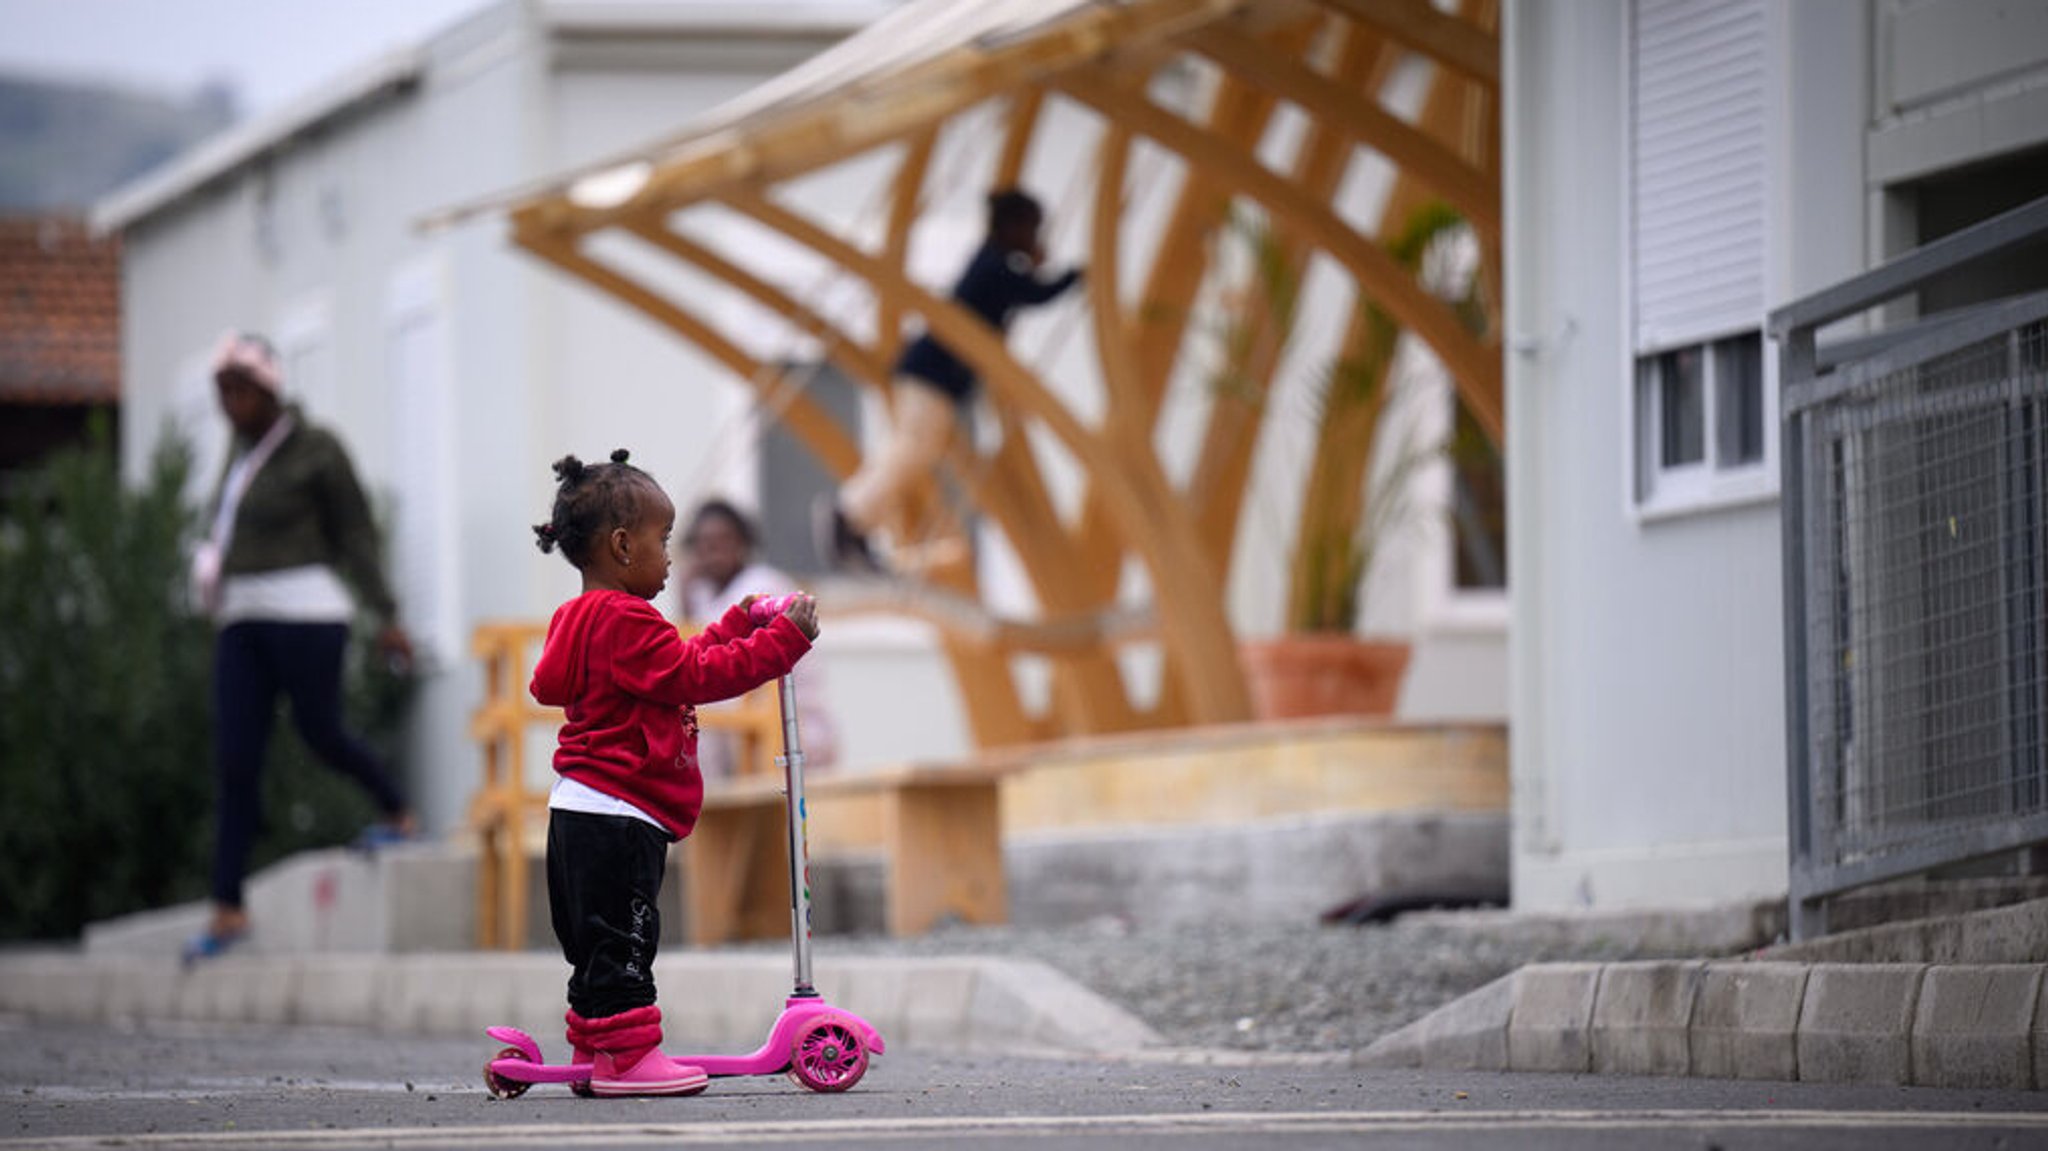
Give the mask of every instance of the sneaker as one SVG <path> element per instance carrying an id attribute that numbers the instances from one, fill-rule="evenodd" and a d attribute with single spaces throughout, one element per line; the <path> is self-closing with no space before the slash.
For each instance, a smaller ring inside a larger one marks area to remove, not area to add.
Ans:
<path id="1" fill-rule="evenodd" d="M 593 1094 L 600 1096 L 686 1096 L 700 1093 L 708 1086 L 708 1076 L 702 1068 L 677 1062 L 656 1048 L 649 1048 L 622 1071 L 619 1063 L 635 1053 L 601 1051 L 595 1052 L 590 1087 Z"/>
<path id="2" fill-rule="evenodd" d="M 832 510 L 832 525 L 833 547 L 832 564 L 835 569 L 853 574 L 882 574 L 884 569 L 872 550 L 866 536 L 853 527 L 842 511 L 835 506 Z"/>
<path id="3" fill-rule="evenodd" d="M 829 492 L 818 496 L 812 507 L 812 526 L 813 542 L 820 564 L 827 570 L 856 574 L 880 574 L 884 569 L 865 538 L 847 519 Z"/>
<path id="4" fill-rule="evenodd" d="M 414 837 L 414 833 L 401 824 L 393 822 L 380 822 L 365 826 L 351 843 L 352 849 L 367 855 L 373 855 L 383 849 L 410 842 Z"/>
<path id="5" fill-rule="evenodd" d="M 247 939 L 248 933 L 246 929 L 228 932 L 218 932 L 208 929 L 188 941 L 181 950 L 181 963 L 188 968 L 204 960 L 216 958 Z"/>

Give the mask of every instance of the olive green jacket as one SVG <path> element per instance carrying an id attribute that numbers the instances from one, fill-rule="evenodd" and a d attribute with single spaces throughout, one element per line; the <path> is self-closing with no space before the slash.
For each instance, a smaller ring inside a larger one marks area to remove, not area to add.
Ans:
<path id="1" fill-rule="evenodd" d="M 396 620 L 397 606 L 382 569 L 378 534 L 365 496 L 343 445 L 330 432 L 308 423 L 296 409 L 289 410 L 295 425 L 254 477 L 238 506 L 231 542 L 222 561 L 223 578 L 315 564 L 329 565 L 353 588 L 361 603 L 387 624 Z M 222 485 L 218 482 L 209 509 L 218 511 Z M 236 457 L 251 446 L 238 440 Z"/>

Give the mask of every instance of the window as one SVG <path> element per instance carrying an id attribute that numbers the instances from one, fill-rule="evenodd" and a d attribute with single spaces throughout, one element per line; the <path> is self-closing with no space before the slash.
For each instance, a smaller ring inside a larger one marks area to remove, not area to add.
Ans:
<path id="1" fill-rule="evenodd" d="M 1421 406 L 1414 430 L 1419 442 L 1441 445 L 1416 474 L 1414 494 L 1425 526 L 1415 582 L 1417 617 L 1426 631 L 1497 636 L 1507 628 L 1507 529 L 1506 473 L 1503 458 L 1447 379 L 1433 385 L 1441 394 Z"/>
<path id="2" fill-rule="evenodd" d="M 1764 408 L 1761 336 L 1755 333 L 1717 342 L 1714 346 L 1715 406 L 1717 415 L 1716 466 L 1730 468 L 1761 463 L 1764 455 Z"/>
<path id="3" fill-rule="evenodd" d="M 1636 363 L 1635 404 L 1637 419 L 1636 503 L 1652 510 L 1740 493 L 1729 491 L 1728 480 L 1766 480 L 1765 381 L 1761 335 L 1753 332 L 1640 356 Z"/>
<path id="4" fill-rule="evenodd" d="M 1661 469 L 1674 469 L 1699 464 L 1704 459 L 1704 350 L 1696 346 L 1651 356 L 1648 365 L 1656 393 L 1652 398 L 1658 417 L 1656 429 L 1660 450 L 1657 466 Z"/>
<path id="5" fill-rule="evenodd" d="M 1503 590 L 1506 586 L 1506 477 L 1504 460 L 1461 399 L 1455 399 L 1454 428 L 1448 447 L 1452 484 L 1451 521 L 1453 525 L 1453 587 L 1459 593 Z"/>
<path id="6" fill-rule="evenodd" d="M 1769 49 L 1769 9 L 1759 0 L 1636 0 L 1631 9 L 1629 156 L 1632 381 L 1624 373 L 1626 401 L 1632 410 L 1624 453 L 1635 511 L 1655 515 L 1770 497 L 1775 491 L 1774 382 L 1759 329 L 1766 311 L 1769 97 L 1773 65 Z"/>
<path id="7" fill-rule="evenodd" d="M 758 487 L 761 557 L 788 573 L 816 573 L 820 566 L 812 525 L 813 507 L 837 487 L 833 478 L 802 443 L 779 422 L 765 424 L 760 431 Z M 860 387 L 829 363 L 815 361 L 785 365 L 806 396 L 842 425 L 857 444 L 860 437 Z"/>
<path id="8" fill-rule="evenodd" d="M 1913 236 L 1903 246 L 1923 245 L 2048 195 L 2048 146 L 1934 175 L 1915 183 L 1887 189 L 1889 199 L 1913 222 Z M 1925 316 L 2048 288 L 2048 266 L 2038 245 L 2014 245 L 1939 276 L 1918 290 L 1918 312 Z"/>

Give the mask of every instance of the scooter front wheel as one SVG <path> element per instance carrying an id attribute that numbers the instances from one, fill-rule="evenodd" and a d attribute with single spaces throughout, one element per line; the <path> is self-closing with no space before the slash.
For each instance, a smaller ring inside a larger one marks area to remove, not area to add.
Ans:
<path id="1" fill-rule="evenodd" d="M 825 1016 L 803 1026 L 792 1042 L 790 1075 L 797 1082 L 814 1091 L 830 1093 L 843 1092 L 855 1085 L 864 1075 L 868 1065 L 868 1051 L 857 1027 L 840 1016 Z"/>
<path id="2" fill-rule="evenodd" d="M 491 1065 L 500 1060 L 516 1060 L 531 1062 L 526 1052 L 517 1046 L 507 1046 L 484 1066 L 484 1083 L 490 1094 L 497 1099 L 506 1100 L 518 1098 L 529 1090 L 533 1084 L 503 1076 L 496 1072 Z"/>

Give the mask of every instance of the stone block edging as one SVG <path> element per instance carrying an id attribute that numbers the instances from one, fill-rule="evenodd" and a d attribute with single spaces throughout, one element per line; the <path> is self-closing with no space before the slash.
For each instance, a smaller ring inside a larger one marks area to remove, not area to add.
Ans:
<path id="1" fill-rule="evenodd" d="M 1360 1067 L 1541 1071 L 1906 1084 L 1957 1087 L 2048 1088 L 2048 965 L 1831 964 L 1696 960 L 1590 964 L 1532 964 L 1381 1039 L 1353 1058 Z"/>

